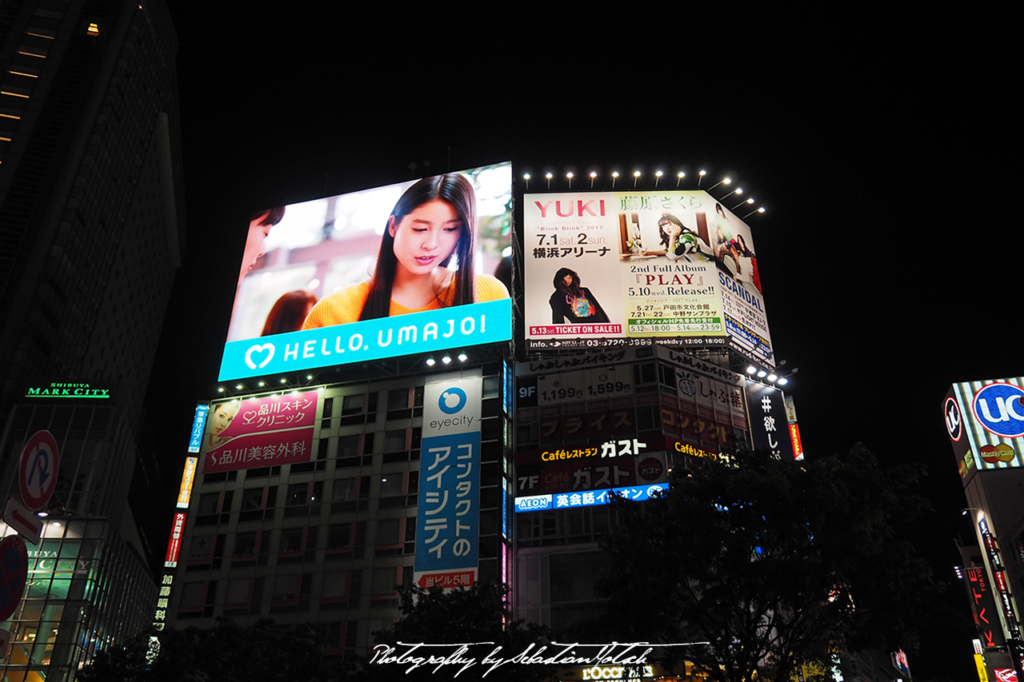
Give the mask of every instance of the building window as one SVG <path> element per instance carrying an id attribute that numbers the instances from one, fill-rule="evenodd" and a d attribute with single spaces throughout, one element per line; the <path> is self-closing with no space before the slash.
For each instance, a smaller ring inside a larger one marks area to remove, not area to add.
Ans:
<path id="1" fill-rule="evenodd" d="M 321 597 L 327 599 L 343 599 L 348 597 L 348 589 L 349 571 L 326 571 L 323 576 L 322 592 Z"/>
<path id="2" fill-rule="evenodd" d="M 323 484 L 322 480 L 295 484 L 291 484 L 287 487 L 286 494 L 284 516 L 289 517 L 319 514 Z"/>
<path id="3" fill-rule="evenodd" d="M 233 491 L 221 491 L 217 492 L 202 493 L 199 498 L 198 510 L 195 525 L 199 526 L 206 525 L 213 525 L 219 523 L 227 523 L 231 506 Z"/>
<path id="4" fill-rule="evenodd" d="M 342 555 L 346 557 L 361 557 L 366 543 L 366 522 L 347 522 L 349 523 L 334 524 L 328 527 L 327 540 L 327 555 Z"/>
<path id="5" fill-rule="evenodd" d="M 235 539 L 233 557 L 238 558 L 253 558 L 257 555 L 258 543 L 260 532 L 258 531 L 237 533 Z"/>
<path id="6" fill-rule="evenodd" d="M 298 596 L 301 579 L 302 575 L 296 574 L 294 575 L 278 575 L 274 577 L 274 584 L 272 598 L 273 602 L 281 602 L 297 600 Z"/>
<path id="7" fill-rule="evenodd" d="M 419 472 L 396 472 L 379 476 L 379 493 L 380 501 L 378 506 L 382 509 L 417 505 L 416 494 Z"/>
<path id="8" fill-rule="evenodd" d="M 333 513 L 356 511 L 365 511 L 368 507 L 370 476 L 338 479 L 334 481 L 331 511 Z"/>
<path id="9" fill-rule="evenodd" d="M 305 534 L 306 528 L 291 528 L 289 529 L 283 529 L 280 536 L 279 549 L 279 554 L 288 554 L 299 553 L 304 550 L 305 542 Z"/>
<path id="10" fill-rule="evenodd" d="M 385 567 L 373 569 L 372 588 L 372 593 L 375 597 L 383 595 L 393 595 L 397 593 L 397 586 L 400 584 L 399 569 L 394 567 Z"/>
<path id="11" fill-rule="evenodd" d="M 273 486 L 263 486 L 265 487 L 247 488 L 241 492 L 241 511 L 238 518 L 240 522 L 269 519 L 273 517 L 274 508 L 276 501 L 277 488 Z"/>
<path id="12" fill-rule="evenodd" d="M 251 597 L 252 578 L 246 578 L 244 579 L 237 579 L 228 581 L 225 600 L 225 606 L 237 605 L 248 605 Z"/>
<path id="13" fill-rule="evenodd" d="M 402 519 L 394 518 L 396 519 L 379 519 L 377 522 L 377 531 L 376 546 L 396 545 L 400 542 Z"/>
<path id="14" fill-rule="evenodd" d="M 386 431 L 384 435 L 384 443 L 383 452 L 388 453 L 408 450 L 407 439 L 408 429 L 401 429 L 399 430 Z"/>
<path id="15" fill-rule="evenodd" d="M 311 561 L 315 559 L 315 547 L 306 548 L 309 544 L 315 545 L 315 541 L 308 543 L 309 536 L 309 527 L 299 527 L 297 528 L 285 528 L 280 531 L 278 547 L 278 565 Z M 315 540 L 316 531 L 314 526 L 312 535 Z"/>

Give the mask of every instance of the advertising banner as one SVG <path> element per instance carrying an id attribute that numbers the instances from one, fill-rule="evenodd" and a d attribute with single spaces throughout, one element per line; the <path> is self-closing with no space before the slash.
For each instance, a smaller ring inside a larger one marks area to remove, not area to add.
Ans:
<path id="1" fill-rule="evenodd" d="M 750 426 L 754 449 L 768 449 L 776 459 L 794 460 L 793 444 L 788 429 L 784 394 L 779 389 L 756 382 L 747 380 L 746 385 L 747 400 L 750 411 Z"/>
<path id="2" fill-rule="evenodd" d="M 1005 645 L 1005 639 L 996 607 L 995 598 L 990 583 L 983 567 L 965 567 L 965 583 L 976 626 L 986 648 L 1001 647 Z"/>
<path id="3" fill-rule="evenodd" d="M 205 474 L 310 461 L 318 397 L 317 390 L 222 403 L 211 406 L 206 437 L 204 444 L 203 470 Z"/>
<path id="4" fill-rule="evenodd" d="M 965 487 L 976 472 L 1019 467 L 1024 463 L 1022 456 L 1024 445 L 1024 378 L 1016 377 L 1007 379 L 954 383 L 943 402 L 943 419 Z"/>
<path id="5" fill-rule="evenodd" d="M 663 452 L 606 459 L 589 453 L 589 448 L 574 450 L 534 451 L 517 453 L 517 496 L 545 493 L 565 492 L 636 486 L 667 481 L 668 473 Z M 553 459 L 560 454 L 565 455 L 567 459 Z M 538 455 L 543 457 L 545 461 L 538 461 Z M 520 464 L 520 459 L 531 462 Z M 575 453 L 584 453 L 576 458 Z"/>
<path id="6" fill-rule="evenodd" d="M 656 494 L 668 491 L 669 483 L 660 483 L 649 485 L 627 486 L 596 491 L 538 495 L 534 496 L 517 497 L 515 501 L 515 509 L 516 513 L 578 508 L 610 503 L 616 496 L 632 501 L 646 501 Z"/>
<path id="7" fill-rule="evenodd" d="M 193 487 L 196 469 L 198 461 L 198 457 L 187 457 L 185 463 L 183 474 L 179 490 L 176 507 L 180 509 L 187 509 L 189 505 L 191 493 Z"/>
<path id="8" fill-rule="evenodd" d="M 511 340 L 511 303 L 506 285 L 493 275 L 499 272 L 504 250 L 511 245 L 511 164 L 504 163 L 275 208 L 255 214 L 250 224 L 219 380 L 228 380 Z"/>
<path id="9" fill-rule="evenodd" d="M 773 359 L 757 263 L 749 228 L 727 208 L 704 191 L 624 191 L 526 195 L 524 201 L 525 306 L 527 347 L 534 349 L 574 346 L 588 347 L 621 344 L 623 339 L 657 339 L 659 343 L 688 345 L 697 340 L 709 343 L 729 337 L 731 343 L 754 359 L 772 365 Z"/>
<path id="10" fill-rule="evenodd" d="M 427 383 L 424 390 L 423 432 L 414 570 L 414 583 L 425 588 L 438 585 L 447 588 L 470 586 L 476 581 L 479 549 L 479 513 L 480 427 L 482 391 L 482 377 Z"/>
<path id="11" fill-rule="evenodd" d="M 164 564 L 165 568 L 172 568 L 176 567 L 181 547 L 181 542 L 183 535 L 187 516 L 187 512 L 178 512 L 175 513 Z"/>
<path id="12" fill-rule="evenodd" d="M 193 454 L 199 453 L 201 446 L 207 415 L 209 410 L 209 406 L 204 404 L 199 404 L 196 409 L 188 447 L 188 453 Z"/>

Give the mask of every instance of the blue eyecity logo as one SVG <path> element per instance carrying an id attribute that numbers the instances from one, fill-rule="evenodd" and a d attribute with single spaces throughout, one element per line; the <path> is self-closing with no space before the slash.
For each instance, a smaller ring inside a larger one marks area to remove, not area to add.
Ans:
<path id="1" fill-rule="evenodd" d="M 451 415 L 457 413 L 466 405 L 467 399 L 466 393 L 462 389 L 455 387 L 444 389 L 438 400 L 438 407 L 443 413 Z"/>
<path id="2" fill-rule="evenodd" d="M 1007 438 L 1015 438 L 1024 435 L 1024 391 L 1021 387 L 1006 383 L 994 383 L 985 386 L 975 394 L 972 407 L 976 419 L 987 430 L 997 435 Z"/>

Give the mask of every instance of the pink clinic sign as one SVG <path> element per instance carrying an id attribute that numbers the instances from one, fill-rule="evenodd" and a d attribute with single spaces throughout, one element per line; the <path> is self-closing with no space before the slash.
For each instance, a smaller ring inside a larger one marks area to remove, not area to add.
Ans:
<path id="1" fill-rule="evenodd" d="M 318 396 L 316 390 L 303 393 L 290 394 L 218 404 L 211 408 L 205 439 L 204 473 L 213 473 L 310 461 Z"/>

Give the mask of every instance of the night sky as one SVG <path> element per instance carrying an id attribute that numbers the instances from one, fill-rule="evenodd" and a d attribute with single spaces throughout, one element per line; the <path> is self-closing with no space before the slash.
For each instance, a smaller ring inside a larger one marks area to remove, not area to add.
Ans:
<path id="1" fill-rule="evenodd" d="M 897 10 L 787 9 L 766 17 L 637 11 L 586 20 L 534 10 L 526 4 L 477 8 L 478 17 L 437 4 L 412 14 L 388 4 L 380 16 L 365 8 L 332 13 L 302 5 L 272 11 L 181 0 L 170 3 L 181 43 L 178 63 L 189 236 L 185 264 L 179 272 L 147 405 L 167 435 L 167 461 L 179 462 L 197 400 L 212 398 L 249 216 L 255 209 L 409 179 L 411 162 L 432 174 L 512 159 L 538 174 L 643 169 L 728 174 L 769 210 L 748 220 L 753 231 L 774 349 L 797 373 L 786 391 L 794 396 L 808 457 L 846 451 L 854 442 L 864 442 L 886 469 L 903 463 L 927 467 L 919 489 L 933 507 L 913 539 L 939 579 L 950 582 L 958 559 L 953 536 L 970 531 L 959 512 L 966 503 L 941 418 L 941 399 L 950 382 L 1020 375 L 1023 369 L 1014 348 L 1022 231 L 1004 219 L 1017 211 L 1011 196 L 1011 111 L 1006 86 L 1020 79 L 999 28 L 969 17 Z M 915 677 L 974 675 L 969 643 L 949 621 L 926 628 L 923 654 L 910 660 Z M 961 587 L 954 584 L 946 599 L 964 620 L 970 617 Z"/>

